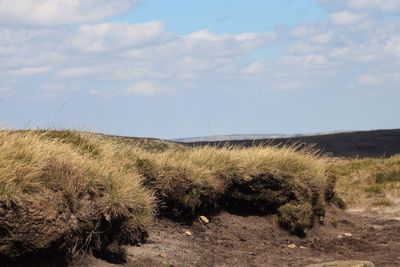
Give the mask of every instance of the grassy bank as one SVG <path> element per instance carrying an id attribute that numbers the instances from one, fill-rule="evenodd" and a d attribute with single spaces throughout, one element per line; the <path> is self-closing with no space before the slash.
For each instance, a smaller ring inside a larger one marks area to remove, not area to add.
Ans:
<path id="1" fill-rule="evenodd" d="M 386 209 L 394 211 L 393 207 L 397 207 L 400 202 L 400 154 L 392 157 L 384 159 L 357 159 L 335 160 L 332 164 L 332 168 L 338 178 L 337 189 L 346 201 L 349 208 L 360 209 L 370 211 L 378 209 L 382 210 Z"/>
<path id="2" fill-rule="evenodd" d="M 0 218 L 0 255 L 14 258 L 51 249 L 63 254 L 72 256 L 89 247 L 99 253 L 112 243 L 129 244 L 138 242 L 145 238 L 143 234 L 147 225 L 151 220 L 155 206 L 151 191 L 142 186 L 142 179 L 137 173 L 124 171 L 119 165 L 104 159 L 102 154 L 105 147 L 101 148 L 87 135 L 69 132 L 60 133 L 52 132 L 15 132 L 1 131 L 0 136 Z"/>
<path id="3" fill-rule="evenodd" d="M 146 228 L 156 214 L 190 222 L 202 214 L 209 215 L 224 209 L 239 213 L 268 214 L 278 213 L 280 226 L 296 234 L 304 234 L 317 220 L 323 220 L 325 205 L 333 196 L 335 180 L 327 169 L 327 160 L 311 150 L 298 151 L 295 147 L 213 148 L 209 147 L 191 148 L 157 140 L 122 138 L 70 131 L 0 131 L 0 217 L 0 256 L 14 258 L 51 249 L 70 256 L 89 249 L 100 254 L 109 251 L 111 246 L 141 242 L 145 237 Z"/>

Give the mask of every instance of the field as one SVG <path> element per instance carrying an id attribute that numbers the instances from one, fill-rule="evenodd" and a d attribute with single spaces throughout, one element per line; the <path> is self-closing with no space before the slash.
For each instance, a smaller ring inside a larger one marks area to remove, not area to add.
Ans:
<path id="1" fill-rule="evenodd" d="M 309 147 L 294 145 L 289 146 L 219 147 L 191 147 L 180 144 L 152 139 L 128 138 L 65 130 L 4 131 L 0 132 L 0 248 L 0 259 L 4 264 L 17 266 L 38 261 L 38 267 L 44 264 L 108 266 L 105 262 L 124 263 L 128 266 L 201 265 L 243 265 L 246 261 L 261 266 L 278 260 L 284 266 L 292 266 L 348 257 L 374 260 L 378 266 L 396 266 L 400 261 L 396 253 L 400 248 L 400 241 L 396 236 L 400 228 L 398 221 L 391 221 L 399 216 L 400 156 L 384 159 L 342 159 L 329 157 Z M 210 222 L 200 221 L 199 216 L 205 216 Z M 339 246 L 347 246 L 347 251 L 340 251 Z M 287 248 L 291 244 L 296 244 L 296 249 Z M 370 232 L 371 226 L 379 230 Z M 272 253 L 272 257 L 266 257 L 265 253 Z M 216 256 L 209 256 L 217 250 Z M 372 240 L 380 240 L 378 245 Z"/>

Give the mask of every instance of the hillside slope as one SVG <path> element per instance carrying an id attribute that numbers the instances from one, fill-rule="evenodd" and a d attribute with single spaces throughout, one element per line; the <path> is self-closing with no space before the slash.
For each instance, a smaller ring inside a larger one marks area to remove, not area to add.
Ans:
<path id="1" fill-rule="evenodd" d="M 255 146 L 265 144 L 273 145 L 282 144 L 296 144 L 303 143 L 309 145 L 315 145 L 315 147 L 323 152 L 332 154 L 333 156 L 344 157 L 389 157 L 398 153 L 400 153 L 400 129 L 393 129 L 391 130 L 380 130 L 366 131 L 350 132 L 327 134 L 308 136 L 300 136 L 285 138 L 273 138 L 249 140 L 239 140 L 217 141 L 210 142 L 206 141 L 198 142 L 185 142 L 181 144 L 192 146 L 200 146 L 209 145 L 221 147 L 225 145 L 237 145 L 245 147 Z"/>

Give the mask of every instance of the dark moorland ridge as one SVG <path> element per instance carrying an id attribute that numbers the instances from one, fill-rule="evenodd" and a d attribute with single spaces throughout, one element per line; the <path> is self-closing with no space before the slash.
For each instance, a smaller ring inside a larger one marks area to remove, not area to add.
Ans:
<path id="1" fill-rule="evenodd" d="M 209 141 L 195 142 L 182 142 L 182 144 L 193 146 L 199 146 L 210 145 L 214 146 L 237 145 L 247 147 L 265 144 L 279 145 L 280 144 L 294 144 L 313 145 L 324 153 L 328 153 L 333 156 L 342 157 L 358 157 L 362 158 L 369 157 L 389 157 L 400 152 L 400 129 L 393 129 L 389 130 L 378 130 L 366 131 L 348 132 L 307 136 L 301 136 L 282 138 L 274 138 L 250 140 Z"/>

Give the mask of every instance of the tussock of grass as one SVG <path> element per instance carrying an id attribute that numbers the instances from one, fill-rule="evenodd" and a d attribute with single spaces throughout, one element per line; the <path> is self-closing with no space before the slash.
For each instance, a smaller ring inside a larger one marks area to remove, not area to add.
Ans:
<path id="1" fill-rule="evenodd" d="M 325 202 L 335 198 L 334 187 L 336 179 L 326 169 L 326 159 L 311 150 L 294 147 L 259 147 L 247 148 L 227 147 L 221 148 L 205 147 L 191 148 L 157 140 L 121 138 L 73 131 L 41 131 L 0 131 L 0 215 L 5 219 L 0 222 L 0 255 L 13 257 L 35 252 L 56 244 L 67 253 L 72 254 L 81 248 L 104 249 L 115 241 L 119 244 L 135 242 L 143 235 L 143 231 L 152 219 L 157 202 L 159 214 L 191 220 L 201 214 L 208 214 L 223 209 L 244 213 L 248 212 L 264 214 L 279 212 L 280 224 L 292 232 L 299 233 L 312 226 L 315 219 L 324 215 Z M 23 248 L 16 246 L 16 241 L 25 243 Z M 33 222 L 41 227 L 30 228 Z"/>
<path id="2" fill-rule="evenodd" d="M 100 246 L 96 249 L 106 246 L 111 242 L 121 242 L 113 239 L 103 240 L 103 234 L 97 231 L 106 224 L 113 225 L 115 221 L 132 233 L 146 227 L 152 218 L 154 203 L 152 194 L 142 186 L 142 177 L 136 173 L 124 173 L 115 163 L 92 158 L 81 152 L 86 151 L 91 155 L 94 151 L 88 147 L 83 135 L 73 139 L 81 142 L 65 142 L 65 139 L 55 139 L 53 134 L 49 136 L 47 132 L 16 132 L 0 131 L 0 213 L 1 217 L 0 228 L 6 230 L 0 232 L 0 255 L 14 257 L 35 252 L 58 243 L 75 243 L 74 247 L 78 250 L 80 245 Z M 141 236 L 132 236 L 126 239 L 134 243 Z M 79 133 L 64 133 L 59 135 L 68 138 Z M 78 239 L 87 236 L 91 240 L 85 240 L 81 245 Z M 62 249 L 68 249 L 62 253 L 72 253 L 71 247 Z M 17 243 L 25 244 L 19 247 Z"/>
<path id="3" fill-rule="evenodd" d="M 92 139 L 95 139 L 93 135 L 87 133 L 85 134 L 70 130 L 58 131 L 53 130 L 47 131 L 40 130 L 36 132 L 43 133 L 42 137 L 47 139 L 54 140 L 67 144 L 69 144 L 81 152 L 90 154 L 95 157 L 100 155 L 101 152 L 95 141 Z"/>
<path id="4" fill-rule="evenodd" d="M 297 204 L 293 204 L 289 203 L 282 206 L 278 209 L 278 213 L 279 219 L 281 225 L 286 228 L 293 233 L 299 234 L 300 235 L 304 235 L 304 230 L 312 227 L 313 221 L 313 208 L 309 203 Z"/>
<path id="5" fill-rule="evenodd" d="M 227 147 L 222 148 L 206 147 L 198 147 L 190 149 L 167 150 L 160 153 L 141 153 L 136 166 L 141 174 L 143 173 L 148 184 L 153 184 L 159 198 L 164 205 L 160 207 L 162 214 L 183 220 L 191 220 L 201 214 L 212 213 L 221 209 L 227 209 L 233 212 L 241 213 L 266 214 L 277 213 L 279 207 L 289 203 L 295 206 L 309 205 L 311 209 L 310 217 L 312 222 L 324 215 L 325 203 L 325 194 L 329 202 L 332 197 L 335 180 L 327 173 L 325 159 L 312 150 L 303 150 L 299 151 L 297 147 L 257 147 L 249 148 Z M 282 226 L 287 228 L 294 233 L 300 233 L 299 227 L 309 228 L 310 224 L 301 223 L 296 221 L 304 219 L 296 216 L 289 216 L 298 227 L 294 230 L 286 223 L 281 223 Z"/>
<path id="6" fill-rule="evenodd" d="M 375 173 L 375 179 L 376 183 L 381 184 L 393 182 L 400 182 L 400 163 L 399 166 L 397 168 L 379 171 L 380 172 Z"/>

